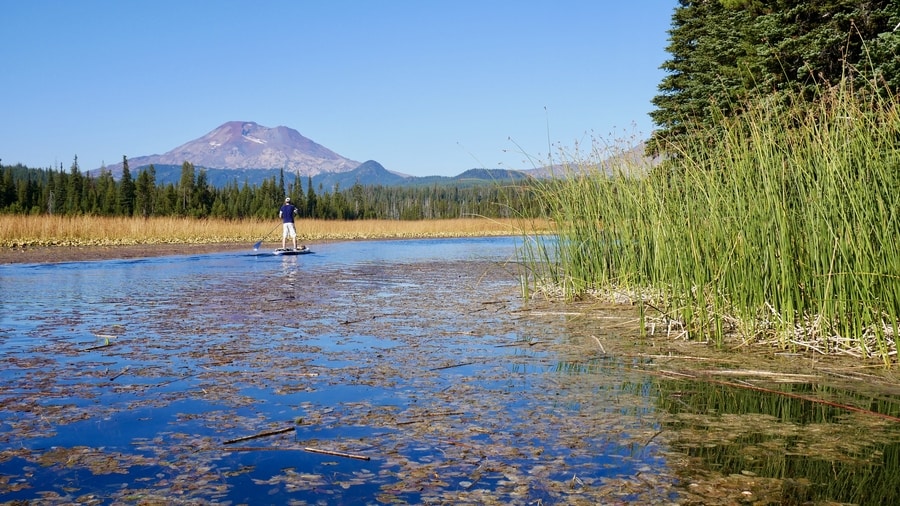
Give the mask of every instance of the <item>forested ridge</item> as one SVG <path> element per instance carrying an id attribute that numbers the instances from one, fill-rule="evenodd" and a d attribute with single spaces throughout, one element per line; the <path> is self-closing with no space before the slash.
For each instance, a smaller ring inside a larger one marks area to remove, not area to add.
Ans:
<path id="1" fill-rule="evenodd" d="M 287 195 L 292 198 L 302 217 L 324 219 L 393 219 L 397 220 L 442 219 L 475 215 L 489 217 L 534 216 L 537 204 L 528 182 L 496 181 L 482 184 L 413 186 L 354 185 L 348 188 L 314 188 L 311 178 L 281 175 L 264 180 L 261 185 L 238 184 L 237 180 L 219 189 L 208 183 L 205 170 L 197 170 L 189 161 L 183 164 L 179 183 L 157 184 L 153 165 L 132 176 L 125 157 L 122 177 L 116 180 L 105 170 L 97 177 L 81 172 L 76 156 L 69 170 L 35 169 L 20 165 L 0 167 L 0 213 L 153 217 L 164 216 L 210 217 L 227 219 L 272 218 Z"/>

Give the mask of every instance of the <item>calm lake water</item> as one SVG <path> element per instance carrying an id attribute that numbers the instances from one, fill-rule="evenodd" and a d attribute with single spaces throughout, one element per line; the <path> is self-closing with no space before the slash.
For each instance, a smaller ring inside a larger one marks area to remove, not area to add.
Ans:
<path id="1" fill-rule="evenodd" d="M 0 265 L 0 502 L 74 503 L 359 504 L 400 503 L 496 504 L 623 503 L 846 502 L 864 504 L 900 503 L 900 433 L 896 422 L 839 407 L 853 405 L 891 416 L 900 416 L 896 393 L 869 392 L 805 380 L 754 383 L 759 389 L 672 377 L 664 371 L 672 365 L 646 352 L 607 353 L 618 341 L 638 341 L 633 314 L 521 299 L 515 238 L 334 242 L 312 246 L 313 254 L 286 258 L 252 251 L 93 262 Z"/>

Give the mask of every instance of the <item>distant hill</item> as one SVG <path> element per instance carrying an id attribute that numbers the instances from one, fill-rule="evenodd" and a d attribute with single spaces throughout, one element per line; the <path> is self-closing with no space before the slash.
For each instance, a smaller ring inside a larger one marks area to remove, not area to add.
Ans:
<path id="1" fill-rule="evenodd" d="M 512 170 L 500 169 L 485 169 L 470 169 L 453 178 L 459 181 L 470 180 L 491 180 L 507 182 L 510 181 L 518 181 L 529 177 L 525 172 Z"/>
<path id="2" fill-rule="evenodd" d="M 332 190 L 337 184 L 340 189 L 346 189 L 358 183 L 364 186 L 380 185 L 385 186 L 400 185 L 408 183 L 416 178 L 412 176 L 405 176 L 390 172 L 377 162 L 370 159 L 349 172 L 333 172 L 321 173 L 313 177 L 313 184 L 316 189 L 321 184 L 324 189 Z"/>
<path id="3" fill-rule="evenodd" d="M 595 160 L 589 160 L 589 163 L 554 164 L 524 171 L 531 176 L 538 178 L 562 178 L 574 175 L 603 172 L 610 176 L 618 171 L 625 171 L 635 175 L 645 174 L 653 167 L 658 164 L 661 160 L 648 158 L 645 154 L 646 144 L 642 142 L 637 145 L 626 150 L 614 153 L 599 163 Z"/>
<path id="4" fill-rule="evenodd" d="M 478 184 L 519 181 L 532 177 L 522 171 L 518 171 L 499 169 L 491 169 L 475 168 L 467 170 L 459 175 L 450 177 L 444 176 L 434 176 L 418 177 L 408 181 L 408 185 L 422 186 L 451 184 L 458 187 L 464 187 Z"/>
<path id="5" fill-rule="evenodd" d="M 434 176 L 420 177 L 399 175 L 387 170 L 377 161 L 369 160 L 352 170 L 345 172 L 323 172 L 311 177 L 313 186 L 317 192 L 320 187 L 326 191 L 332 191 L 336 186 L 341 189 L 347 189 L 358 183 L 364 186 L 407 186 L 452 185 L 461 187 L 498 182 L 518 181 L 531 177 L 523 172 L 494 169 L 470 169 L 457 176 Z M 203 169 L 206 174 L 207 182 L 216 187 L 222 187 L 236 182 L 240 187 L 245 184 L 258 186 L 266 179 L 277 179 L 281 173 L 281 169 Z M 154 166 L 157 184 L 177 184 L 181 176 L 181 166 L 166 165 Z M 284 172 L 285 183 L 293 183 L 297 176 L 305 189 L 308 176 Z M 142 168 L 133 173 L 134 177 L 147 168 Z M 199 173 L 200 168 L 194 168 Z"/>

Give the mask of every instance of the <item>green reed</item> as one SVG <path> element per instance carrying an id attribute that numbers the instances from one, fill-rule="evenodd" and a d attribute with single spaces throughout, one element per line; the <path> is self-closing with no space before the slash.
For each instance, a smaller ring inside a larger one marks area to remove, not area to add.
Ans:
<path id="1" fill-rule="evenodd" d="M 547 262 L 530 270 L 538 274 L 534 287 L 553 286 L 569 298 L 591 293 L 626 293 L 662 312 L 692 337 L 720 342 L 730 333 L 745 339 L 764 339 L 784 347 L 881 357 L 887 363 L 896 359 L 900 305 L 900 154 L 900 111 L 896 100 L 862 99 L 852 90 L 835 86 L 814 106 L 786 106 L 784 100 L 757 100 L 740 119 L 724 119 L 714 129 L 697 134 L 698 141 L 667 153 L 667 160 L 652 170 L 605 147 L 586 154 L 563 154 L 566 177 L 541 184 L 537 190 L 555 227 L 555 237 L 540 242 L 528 256 Z"/>

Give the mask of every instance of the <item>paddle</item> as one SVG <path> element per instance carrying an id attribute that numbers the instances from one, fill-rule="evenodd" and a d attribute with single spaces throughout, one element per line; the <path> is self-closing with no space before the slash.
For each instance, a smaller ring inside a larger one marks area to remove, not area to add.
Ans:
<path id="1" fill-rule="evenodd" d="M 257 242 L 253 245 L 253 249 L 254 251 L 258 251 L 264 239 L 277 229 L 279 225 L 277 225 L 277 226 L 264 236 L 261 240 Z"/>

